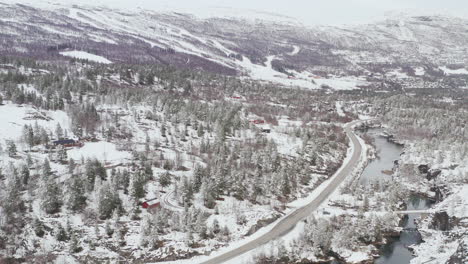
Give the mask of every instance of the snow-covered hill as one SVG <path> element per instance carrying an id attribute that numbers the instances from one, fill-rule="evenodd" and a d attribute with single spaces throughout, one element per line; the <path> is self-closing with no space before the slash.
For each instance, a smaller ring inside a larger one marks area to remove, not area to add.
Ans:
<path id="1" fill-rule="evenodd" d="M 66 4 L 52 4 L 42 1 L 31 4 L 17 0 L 1 0 L 0 5 L 0 24 L 2 28 L 0 53 L 17 55 L 27 53 L 46 58 L 62 58 L 63 52 L 80 51 L 102 57 L 107 62 L 146 63 L 162 63 L 184 68 L 198 68 L 217 73 L 246 76 L 261 80 L 311 88 L 330 87 L 337 89 L 350 89 L 366 85 L 364 81 L 342 76 L 365 76 L 370 72 L 378 72 L 381 67 L 414 67 L 429 66 L 435 68 L 453 65 L 467 65 L 468 59 L 466 43 L 468 42 L 467 20 L 449 17 L 407 16 L 396 17 L 374 24 L 344 27 L 306 27 L 279 17 L 275 23 L 273 15 L 260 15 L 258 20 L 221 16 L 200 18 L 189 14 L 165 11 L 161 12 L 140 10 L 130 11 L 101 7 Z"/>

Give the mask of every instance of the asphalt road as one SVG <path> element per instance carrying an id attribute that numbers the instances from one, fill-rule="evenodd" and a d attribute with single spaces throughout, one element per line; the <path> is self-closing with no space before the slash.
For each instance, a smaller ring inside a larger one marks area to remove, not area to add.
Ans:
<path id="1" fill-rule="evenodd" d="M 307 217 L 320 206 L 337 187 L 343 182 L 347 175 L 348 175 L 353 171 L 354 167 L 358 165 L 362 151 L 362 147 L 357 137 L 354 133 L 351 126 L 360 121 L 356 121 L 345 126 L 345 131 L 352 144 L 354 147 L 354 151 L 347 164 L 345 164 L 343 168 L 323 191 L 310 203 L 298 209 L 276 224 L 271 231 L 237 248 L 208 260 L 201 263 L 202 264 L 219 264 L 241 255 L 245 253 L 282 236 L 292 230 L 298 222 Z"/>

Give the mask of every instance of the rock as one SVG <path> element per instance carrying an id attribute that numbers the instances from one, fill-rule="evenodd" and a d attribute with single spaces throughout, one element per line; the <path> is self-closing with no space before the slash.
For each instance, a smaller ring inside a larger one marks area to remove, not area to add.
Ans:
<path id="1" fill-rule="evenodd" d="M 421 174 L 425 174 L 428 173 L 429 169 L 429 165 L 425 164 L 422 164 L 418 166 L 418 169 Z"/>
<path id="2" fill-rule="evenodd" d="M 259 220 L 255 225 L 250 228 L 246 235 L 247 236 L 249 236 L 257 231 L 261 228 L 270 224 L 277 220 L 280 216 L 279 214 L 276 214 L 271 217 L 266 219 Z"/>
<path id="3" fill-rule="evenodd" d="M 448 191 L 446 187 L 447 186 L 437 186 L 435 187 L 431 187 L 430 190 L 435 193 L 434 202 L 437 203 L 438 203 L 444 200 L 444 199 L 447 195 Z"/>
<path id="4" fill-rule="evenodd" d="M 431 169 L 427 172 L 426 179 L 430 181 L 436 178 L 441 174 L 441 170 L 437 169 Z"/>
<path id="5" fill-rule="evenodd" d="M 451 229 L 450 218 L 446 212 L 437 212 L 433 217 L 431 225 L 431 228 L 442 231 L 447 231 Z"/>

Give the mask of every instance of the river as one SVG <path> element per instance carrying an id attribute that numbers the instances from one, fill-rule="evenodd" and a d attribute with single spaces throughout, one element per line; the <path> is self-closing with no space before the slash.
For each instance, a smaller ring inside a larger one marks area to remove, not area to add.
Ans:
<path id="1" fill-rule="evenodd" d="M 406 246 L 421 243 L 421 236 L 417 230 L 414 220 L 421 216 L 418 214 L 410 214 L 405 216 L 402 226 L 405 230 L 401 232 L 399 239 L 392 240 L 382 247 L 381 252 L 381 256 L 374 262 L 378 264 L 409 264 L 413 257 L 411 252 Z M 400 146 L 389 142 L 384 138 L 378 135 L 383 131 L 380 129 L 372 129 L 366 132 L 366 133 L 374 139 L 378 158 L 377 158 L 369 163 L 364 170 L 361 177 L 361 183 L 366 184 L 371 181 L 380 180 L 388 180 L 392 177 L 382 172 L 392 170 L 395 160 L 398 160 L 403 150 Z M 425 198 L 414 195 L 412 195 L 407 203 L 407 210 L 415 210 L 426 209 L 430 207 L 430 201 Z"/>

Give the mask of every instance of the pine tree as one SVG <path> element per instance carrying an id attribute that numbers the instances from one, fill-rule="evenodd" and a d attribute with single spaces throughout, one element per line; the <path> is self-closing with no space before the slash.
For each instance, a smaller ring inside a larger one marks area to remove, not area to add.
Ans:
<path id="1" fill-rule="evenodd" d="M 87 199 L 86 194 L 85 196 L 86 190 L 84 181 L 80 176 L 76 175 L 78 176 L 73 176 L 70 180 L 70 182 L 68 188 L 68 193 L 67 208 L 73 211 L 77 211 L 82 209 L 85 207 Z"/>
<path id="2" fill-rule="evenodd" d="M 148 155 L 151 149 L 150 148 L 150 138 L 148 134 L 146 134 L 145 145 L 145 149 L 146 155 Z"/>
<path id="3" fill-rule="evenodd" d="M 130 175 L 128 170 L 124 169 L 122 172 L 120 184 L 119 184 L 124 191 L 124 194 L 128 194 L 128 190 L 130 185 Z"/>
<path id="4" fill-rule="evenodd" d="M 363 209 L 365 212 L 369 211 L 369 205 L 370 207 L 368 195 L 365 195 L 363 203 Z"/>
<path id="5" fill-rule="evenodd" d="M 58 139 L 62 139 L 63 137 L 63 130 L 61 126 L 60 127 L 60 123 L 57 123 L 55 131 L 56 135 L 57 140 Z"/>
<path id="6" fill-rule="evenodd" d="M 42 193 L 42 200 L 41 204 L 42 208 L 46 213 L 50 214 L 54 214 L 60 211 L 60 208 L 62 204 L 62 192 L 60 188 L 55 180 L 51 179 L 46 182 L 46 187 L 44 191 Z"/>
<path id="7" fill-rule="evenodd" d="M 17 154 L 17 149 L 16 145 L 12 140 L 8 140 L 7 143 L 7 152 L 9 157 L 15 157 Z"/>
<path id="8" fill-rule="evenodd" d="M 23 185 L 28 185 L 29 181 L 30 173 L 28 166 L 25 164 L 23 164 L 21 171 L 21 176 Z"/>
<path id="9" fill-rule="evenodd" d="M 162 124 L 160 130 L 161 135 L 162 137 L 166 137 L 166 128 L 165 124 Z"/>
<path id="10" fill-rule="evenodd" d="M 171 176 L 169 172 L 167 170 L 165 173 L 161 174 L 160 179 L 159 177 L 159 182 L 162 187 L 166 187 L 170 185 L 171 183 Z"/>
<path id="11" fill-rule="evenodd" d="M 35 138 L 33 129 L 31 126 L 25 125 L 23 129 L 23 139 L 26 144 L 28 144 L 30 151 L 35 144 Z"/>
<path id="12" fill-rule="evenodd" d="M 67 160 L 68 159 L 67 152 L 66 148 L 65 147 L 61 145 L 58 149 L 57 156 L 58 161 L 63 162 Z"/>
<path id="13" fill-rule="evenodd" d="M 200 123 L 198 126 L 197 131 L 197 135 L 200 139 L 201 138 L 203 137 L 205 133 L 203 125 Z"/>
<path id="14" fill-rule="evenodd" d="M 96 175 L 96 171 L 92 161 L 89 159 L 87 159 L 85 165 L 85 174 L 87 181 L 87 188 L 90 192 L 91 191 L 95 188 L 94 187 Z"/>
<path id="15" fill-rule="evenodd" d="M 33 161 L 31 156 L 32 155 L 28 154 L 26 160 L 27 167 L 28 165 L 29 167 L 33 165 Z"/>
<path id="16" fill-rule="evenodd" d="M 195 192 L 199 192 L 201 187 L 204 174 L 203 168 L 199 166 L 197 166 L 194 171 L 193 175 L 194 181 L 194 187 L 193 187 Z"/>
<path id="17" fill-rule="evenodd" d="M 193 190 L 193 185 L 191 181 L 190 181 L 186 178 L 184 178 L 183 185 L 182 195 L 183 201 L 183 205 L 189 207 L 192 205 L 194 193 Z"/>
<path id="18" fill-rule="evenodd" d="M 80 244 L 80 242 L 77 235 L 74 232 L 71 236 L 70 249 L 71 253 L 78 253 L 82 251 L 83 249 Z"/>
<path id="19" fill-rule="evenodd" d="M 290 180 L 288 178 L 287 174 L 283 174 L 282 187 L 282 194 L 285 196 L 289 196 L 287 195 L 291 194 Z"/>
<path id="20" fill-rule="evenodd" d="M 151 248 L 151 249 L 155 250 L 159 248 L 160 247 L 159 242 L 159 235 L 158 228 L 154 226 L 151 229 L 150 241 L 149 241 Z"/>
<path id="21" fill-rule="evenodd" d="M 226 240 L 229 241 L 230 233 L 230 231 L 228 227 L 226 226 L 225 225 L 222 231 L 223 236 L 225 236 Z"/>
<path id="22" fill-rule="evenodd" d="M 52 175 L 52 171 L 51 169 L 49 160 L 46 158 L 44 161 L 44 162 L 42 166 L 42 173 L 45 179 L 46 179 L 50 176 Z"/>
<path id="23" fill-rule="evenodd" d="M 114 232 L 114 231 L 111 227 L 110 221 L 106 221 L 105 230 L 106 233 L 108 237 L 112 237 L 112 236 Z"/>
<path id="24" fill-rule="evenodd" d="M 100 219 L 109 219 L 114 211 L 115 210 L 120 210 L 122 202 L 121 201 L 117 190 L 113 188 L 108 184 L 104 184 L 106 185 L 103 185 L 99 192 L 98 210 Z"/>
<path id="25" fill-rule="evenodd" d="M 24 202 L 20 193 L 20 185 L 19 177 L 17 177 L 15 171 L 9 175 L 10 179 L 7 183 L 7 185 L 2 187 L 3 193 L 1 202 L 2 212 L 2 218 L 5 219 L 6 224 L 11 224 L 14 222 L 18 222 L 15 224 L 20 224 L 24 219 L 19 218 L 19 214 L 26 209 L 24 207 Z"/>
<path id="26" fill-rule="evenodd" d="M 69 239 L 68 235 L 65 230 L 61 224 L 59 224 L 56 230 L 55 236 L 58 241 L 67 241 Z"/>
<path id="27" fill-rule="evenodd" d="M 40 132 L 40 137 L 38 139 L 38 143 L 35 144 L 39 144 L 42 143 L 46 144 L 46 148 L 48 146 L 49 142 L 49 136 L 47 132 L 44 128 L 41 128 L 39 134 Z"/>
<path id="28" fill-rule="evenodd" d="M 219 223 L 217 219 L 215 218 L 212 225 L 212 231 L 214 234 L 218 234 L 221 231 Z"/>
<path id="29" fill-rule="evenodd" d="M 69 159 L 68 165 L 68 169 L 70 174 L 74 174 L 73 173 L 76 167 L 76 163 L 75 162 L 73 159 Z"/>
<path id="30" fill-rule="evenodd" d="M 139 199 L 144 197 L 145 195 L 144 183 L 145 183 L 141 174 L 137 174 L 132 178 L 131 185 L 131 194 L 135 199 Z"/>
<path id="31" fill-rule="evenodd" d="M 35 218 L 33 222 L 33 227 L 35 234 L 39 237 L 43 237 L 45 233 L 44 228 L 44 226 L 41 220 L 37 218 Z"/>

